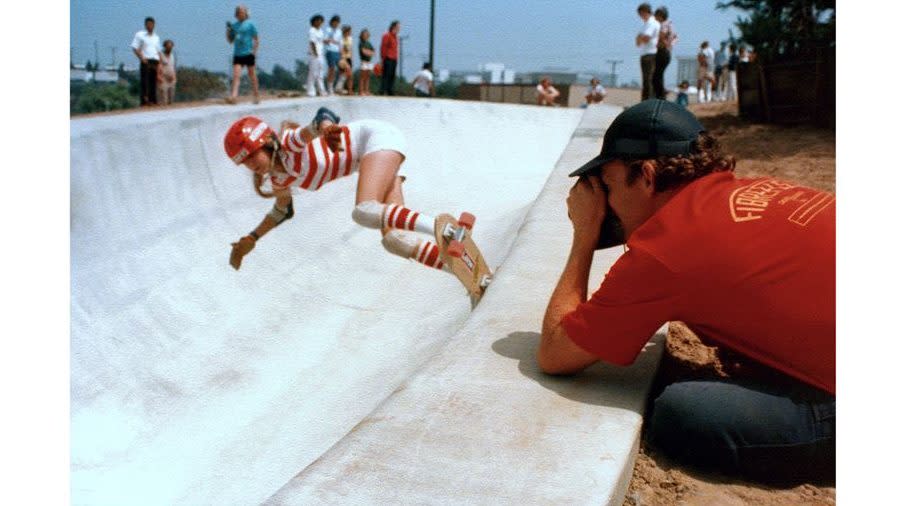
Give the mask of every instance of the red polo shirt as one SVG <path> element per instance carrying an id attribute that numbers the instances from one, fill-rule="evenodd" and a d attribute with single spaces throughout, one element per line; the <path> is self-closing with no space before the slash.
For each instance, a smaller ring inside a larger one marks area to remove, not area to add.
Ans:
<path id="1" fill-rule="evenodd" d="M 688 184 L 630 236 L 627 251 L 611 268 L 597 292 L 562 319 L 562 324 L 568 336 L 579 346 L 603 360 L 620 365 L 631 364 L 653 333 L 666 321 L 682 320 L 709 341 L 743 354 L 813 386 L 835 393 L 835 198 L 832 194 L 773 179 L 736 179 L 732 173 L 715 173 Z"/>
<path id="2" fill-rule="evenodd" d="M 398 41 L 396 35 L 389 31 L 382 36 L 380 51 L 382 60 L 386 58 L 398 60 Z"/>

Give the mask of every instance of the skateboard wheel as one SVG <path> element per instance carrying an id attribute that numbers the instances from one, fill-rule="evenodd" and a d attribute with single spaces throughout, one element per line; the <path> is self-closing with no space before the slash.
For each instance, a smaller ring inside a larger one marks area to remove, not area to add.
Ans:
<path id="1" fill-rule="evenodd" d="M 457 258 L 461 258 L 463 254 L 464 250 L 464 245 L 458 241 L 454 240 L 449 243 L 447 250 L 447 254 L 452 257 Z"/>
<path id="2" fill-rule="evenodd" d="M 458 222 L 461 226 L 469 230 L 472 229 L 476 219 L 474 215 L 467 212 L 463 212 L 460 216 Z"/>

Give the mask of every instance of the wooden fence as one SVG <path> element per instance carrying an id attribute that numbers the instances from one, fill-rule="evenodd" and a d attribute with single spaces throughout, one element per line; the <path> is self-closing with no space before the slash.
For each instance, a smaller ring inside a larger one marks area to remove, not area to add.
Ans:
<path id="1" fill-rule="evenodd" d="M 786 124 L 813 123 L 822 126 L 835 127 L 835 49 L 819 51 L 814 59 L 801 61 L 788 61 L 763 65 L 755 63 L 741 63 L 738 72 L 738 91 L 739 109 L 741 117 L 758 121 Z"/>
<path id="2" fill-rule="evenodd" d="M 460 85 L 458 98 L 464 100 L 482 101 L 502 103 L 529 104 L 536 105 L 537 96 L 535 84 L 465 84 Z M 556 101 L 564 107 L 569 103 L 570 85 L 561 85 L 555 84 L 553 85 L 561 94 Z"/>

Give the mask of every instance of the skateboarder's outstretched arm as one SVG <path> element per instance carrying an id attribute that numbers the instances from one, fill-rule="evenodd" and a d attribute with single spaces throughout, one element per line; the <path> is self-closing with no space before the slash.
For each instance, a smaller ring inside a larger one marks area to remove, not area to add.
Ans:
<path id="1" fill-rule="evenodd" d="M 239 270 L 243 257 L 249 253 L 255 246 L 257 241 L 264 235 L 284 221 L 291 218 L 293 215 L 292 197 L 289 189 L 275 190 L 275 203 L 271 211 L 269 211 L 257 227 L 247 235 L 240 238 L 237 242 L 231 243 L 232 249 L 230 257 L 230 264 L 235 270 Z"/>

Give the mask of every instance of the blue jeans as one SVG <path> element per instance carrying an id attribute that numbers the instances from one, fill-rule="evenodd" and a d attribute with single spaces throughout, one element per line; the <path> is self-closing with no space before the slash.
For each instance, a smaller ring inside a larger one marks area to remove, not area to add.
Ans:
<path id="1" fill-rule="evenodd" d="M 334 51 L 326 50 L 325 53 L 326 61 L 328 68 L 337 67 L 340 60 L 341 59 L 339 51 Z"/>
<path id="2" fill-rule="evenodd" d="M 687 381 L 670 384 L 655 401 L 647 434 L 647 441 L 672 459 L 698 467 L 770 483 L 831 482 L 835 477 L 835 398 L 825 392 L 801 384 L 773 385 L 731 381 Z"/>

